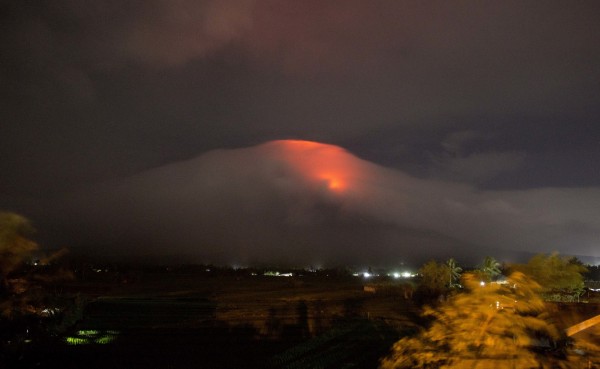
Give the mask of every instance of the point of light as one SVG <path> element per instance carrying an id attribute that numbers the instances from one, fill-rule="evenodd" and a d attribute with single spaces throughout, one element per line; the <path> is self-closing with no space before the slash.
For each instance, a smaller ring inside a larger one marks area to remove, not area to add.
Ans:
<path id="1" fill-rule="evenodd" d="M 328 185 L 329 189 L 335 190 L 342 189 L 342 184 L 339 180 L 333 179 L 329 179 L 328 181 Z"/>
<path id="2" fill-rule="evenodd" d="M 344 190 L 346 186 L 345 185 L 344 181 L 335 175 L 333 174 L 325 174 L 327 175 L 323 175 L 319 176 L 325 183 L 328 189 L 334 191 L 340 191 Z"/>

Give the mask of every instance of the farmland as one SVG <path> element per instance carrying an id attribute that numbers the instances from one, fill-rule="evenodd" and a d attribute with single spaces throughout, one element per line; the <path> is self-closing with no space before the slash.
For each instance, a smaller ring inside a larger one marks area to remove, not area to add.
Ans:
<path id="1" fill-rule="evenodd" d="M 363 291 L 363 279 L 350 276 L 339 277 L 315 276 L 283 278 L 245 275 L 227 275 L 195 270 L 156 270 L 139 272 L 126 280 L 109 277 L 92 279 L 70 287 L 72 291 L 84 291 L 87 301 L 81 317 L 72 328 L 52 342 L 31 345 L 21 364 L 26 367 L 31 366 L 72 368 L 84 366 L 90 368 L 193 368 L 203 367 L 220 368 L 241 367 L 245 368 L 282 367 L 337 367 L 342 364 L 349 368 L 376 368 L 379 359 L 398 338 L 401 332 L 413 330 L 416 319 L 416 310 L 411 302 L 392 294 L 370 294 Z"/>
<path id="2" fill-rule="evenodd" d="M 67 330 L 49 340 L 31 342 L 17 358 L 10 367 L 113 368 L 336 368 L 377 368 L 380 358 L 388 353 L 391 345 L 401 337 L 413 333 L 424 323 L 419 314 L 421 306 L 405 293 L 412 283 L 408 280 L 367 280 L 347 274 L 307 273 L 290 277 L 279 277 L 250 272 L 216 271 L 209 268 L 152 268 L 121 272 L 98 269 L 91 275 L 79 278 L 64 288 L 66 295 L 76 296 L 83 301 L 82 313 Z M 561 304 L 550 303 L 548 307 L 553 321 L 561 329 L 598 314 L 598 304 Z M 592 341 L 598 340 L 596 329 L 579 334 L 592 335 Z"/>

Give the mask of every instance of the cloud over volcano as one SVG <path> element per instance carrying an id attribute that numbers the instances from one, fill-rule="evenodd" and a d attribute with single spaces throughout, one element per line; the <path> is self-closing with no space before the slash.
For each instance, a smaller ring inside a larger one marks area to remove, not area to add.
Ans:
<path id="1" fill-rule="evenodd" d="M 420 179 L 361 159 L 337 146 L 306 141 L 279 140 L 248 148 L 212 151 L 193 159 L 157 168 L 126 179 L 113 181 L 71 195 L 54 206 L 62 212 L 54 218 L 63 234 L 80 235 L 72 241 L 79 247 L 93 247 L 92 252 L 125 255 L 179 255 L 187 260 L 238 263 L 264 262 L 305 263 L 373 263 L 420 262 L 431 257 L 453 256 L 471 262 L 487 254 L 501 255 L 502 250 L 526 249 L 539 252 L 559 251 L 563 253 L 599 256 L 596 245 L 600 231 L 600 210 L 590 204 L 589 198 L 600 199 L 599 189 L 567 189 L 555 188 L 513 191 L 483 191 L 464 184 Z M 66 219 L 78 219 L 75 225 Z"/>

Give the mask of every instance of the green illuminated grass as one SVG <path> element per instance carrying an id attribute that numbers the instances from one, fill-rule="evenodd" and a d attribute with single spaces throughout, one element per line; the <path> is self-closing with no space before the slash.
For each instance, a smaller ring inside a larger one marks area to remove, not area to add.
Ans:
<path id="1" fill-rule="evenodd" d="M 69 345 L 77 345 L 100 344 L 108 344 L 114 341 L 117 337 L 119 333 L 118 331 L 111 330 L 103 332 L 96 330 L 79 330 L 75 335 L 66 337 L 65 342 Z"/>

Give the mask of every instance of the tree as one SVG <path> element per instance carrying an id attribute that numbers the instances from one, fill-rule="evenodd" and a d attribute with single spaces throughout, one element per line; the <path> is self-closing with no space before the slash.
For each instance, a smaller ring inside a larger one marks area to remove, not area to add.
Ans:
<path id="1" fill-rule="evenodd" d="M 449 285 L 451 288 L 454 284 L 454 282 L 460 280 L 461 273 L 463 269 L 456 264 L 456 260 L 453 258 L 451 258 L 447 260 L 446 265 L 448 266 L 449 272 Z"/>
<path id="2" fill-rule="evenodd" d="M 579 297 L 583 290 L 584 286 L 583 274 L 587 272 L 586 268 L 578 259 L 571 257 L 562 257 L 557 253 L 553 253 L 549 255 L 539 254 L 534 256 L 524 265 L 514 265 L 513 269 L 522 271 L 537 281 L 542 287 L 542 292 L 547 299 L 564 299 L 560 296 L 568 295 L 571 300 Z"/>
<path id="3" fill-rule="evenodd" d="M 33 316 L 39 317 L 48 314 L 43 311 L 50 306 L 50 300 L 54 299 L 52 286 L 61 281 L 72 278 L 72 273 L 63 269 L 58 265 L 50 265 L 66 253 L 67 249 L 62 249 L 37 263 L 32 263 L 34 255 L 39 249 L 37 243 L 30 239 L 35 230 L 24 216 L 9 212 L 0 212 L 0 319 L 4 318 L 12 321 L 11 325 L 18 325 L 17 321 L 27 320 Z"/>
<path id="4" fill-rule="evenodd" d="M 0 289 L 8 289 L 8 279 L 9 275 L 23 265 L 24 262 L 29 259 L 38 248 L 37 244 L 28 238 L 34 233 L 33 227 L 27 219 L 15 213 L 5 212 L 0 211 Z"/>
<path id="5" fill-rule="evenodd" d="M 536 295 L 540 287 L 534 280 L 517 271 L 508 277 L 509 284 L 488 284 L 481 286 L 476 275 L 470 273 L 463 275 L 463 283 L 467 292 L 457 294 L 445 304 L 436 309 L 426 307 L 424 315 L 434 320 L 431 326 L 416 336 L 403 338 L 393 346 L 391 355 L 382 360 L 380 369 L 405 368 L 471 368 L 475 369 L 502 368 L 539 368 L 546 358 L 539 356 L 530 348 L 538 343 L 541 336 L 555 341 L 561 337 L 559 331 L 546 318 L 544 302 Z"/>
<path id="6" fill-rule="evenodd" d="M 480 268 L 480 271 L 483 277 L 488 282 L 492 281 L 496 277 L 501 274 L 500 264 L 497 260 L 490 256 L 486 256 Z"/>
<path id="7" fill-rule="evenodd" d="M 33 234 L 34 230 L 29 221 L 22 216 L 14 213 L 0 211 L 0 367 L 23 367 L 23 354 L 31 342 L 49 339 L 71 327 L 83 311 L 83 300 L 63 295 L 57 284 L 73 277 L 72 273 L 62 268 L 55 260 L 65 254 L 66 248 L 36 262 L 32 262 L 39 246 L 30 238 Z"/>
<path id="8" fill-rule="evenodd" d="M 30 222 L 24 217 L 14 213 L 8 212 L 0 212 L 0 316 L 11 316 L 18 310 L 26 311 L 31 310 L 30 305 L 24 297 L 26 292 L 29 287 L 27 281 L 19 276 L 20 272 L 26 261 L 30 260 L 34 252 L 38 250 L 38 244 L 28 238 L 35 232 Z"/>
<path id="9" fill-rule="evenodd" d="M 431 260 L 422 266 L 419 270 L 421 277 L 420 285 L 419 286 L 421 290 L 430 295 L 438 295 L 443 293 L 446 291 L 449 272 L 449 269 L 447 265 L 443 263 L 439 263 L 435 260 Z"/>
<path id="10" fill-rule="evenodd" d="M 584 277 L 586 280 L 599 281 L 600 279 L 600 265 L 587 265 L 586 268 L 587 272 L 584 273 Z"/>

